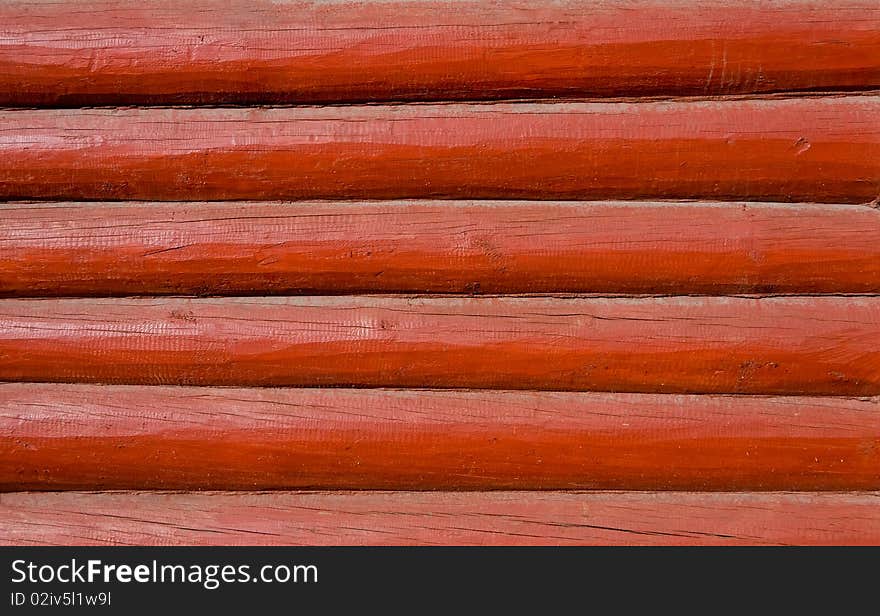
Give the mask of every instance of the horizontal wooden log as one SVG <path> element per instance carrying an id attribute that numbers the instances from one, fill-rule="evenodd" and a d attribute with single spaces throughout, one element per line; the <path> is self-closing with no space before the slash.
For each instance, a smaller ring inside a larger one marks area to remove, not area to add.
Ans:
<path id="1" fill-rule="evenodd" d="M 143 0 L 135 4 L 122 0 L 91 1 L 85 9 L 75 0 L 48 3 L 29 0 L 10 0 L 0 6 L 0 105 L 80 105 L 182 103 L 256 103 L 489 98 L 575 95 L 716 94 L 793 90 L 850 89 L 880 86 L 880 9 L 872 1 L 776 0 L 769 2 L 577 0 L 514 2 L 386 0 L 382 2 L 319 2 L 252 0 Z"/>
<path id="2" fill-rule="evenodd" d="M 0 133 L 0 199 L 95 200 L 146 200 L 478 198 L 553 199 L 657 198 L 868 203 L 880 195 L 880 96 L 682 102 L 429 105 L 248 109 L 103 109 L 6 111 Z"/>
<path id="3" fill-rule="evenodd" d="M 880 297 L 712 298 L 485 298 L 419 299 L 354 297 L 293 298 L 0 300 L 0 380 L 123 383 L 139 384 L 353 386 L 586 390 L 657 392 L 880 395 Z"/>
<path id="4" fill-rule="evenodd" d="M 342 294 L 347 293 L 717 293 L 880 293 L 880 210 L 863 206 L 709 203 L 400 201 L 373 203 L 85 203 L 0 205 L 0 295 L 8 297 L 51 296 Z"/>
<path id="5" fill-rule="evenodd" d="M 307 493 L 0 493 L 0 545 L 575 545 L 880 545 L 880 492 L 845 493 L 517 492 L 447 493 L 414 492 Z"/>
<path id="6" fill-rule="evenodd" d="M 407 490 L 520 489 L 743 490 L 880 490 L 880 399 L 515 392 L 449 392 L 414 390 L 258 389 L 58 385 L 26 384 L 0 385 L 0 490 L 127 489 L 219 490 L 312 489 L 403 489 Z"/>

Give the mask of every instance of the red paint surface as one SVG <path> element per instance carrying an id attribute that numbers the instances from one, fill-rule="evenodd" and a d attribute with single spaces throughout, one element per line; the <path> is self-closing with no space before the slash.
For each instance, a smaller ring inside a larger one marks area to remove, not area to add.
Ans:
<path id="1" fill-rule="evenodd" d="M 536 492 L 430 493 L 392 492 L 346 493 L 217 493 L 187 494 L 139 493 L 0 493 L 0 544 L 85 545 L 575 545 L 880 545 L 880 493 L 720 493 L 608 492 L 590 493 Z"/>
<path id="2" fill-rule="evenodd" d="M 715 2 L 637 0 L 506 2 L 427 2 L 407 0 L 376 2 L 270 2 L 265 0 L 123 1 L 90 1 L 86 10 L 75 0 L 49 3 L 14 0 L 0 5 L 0 104 L 77 106 L 105 104 L 330 102 L 398 99 L 435 100 L 574 95 L 716 94 L 802 90 L 871 88 L 880 86 L 880 11 L 874 1 L 858 0 L 839 3 L 826 0 Z"/>
<path id="3" fill-rule="evenodd" d="M 213 385 L 374 386 L 586 390 L 657 392 L 880 395 L 880 299 L 874 297 L 571 299 L 522 298 L 444 299 L 306 297 L 302 298 L 107 300 L 5 300 L 0 303 L 0 380 Z"/>
<path id="4" fill-rule="evenodd" d="M 853 96 L 797 99 L 635 103 L 509 104 L 374 106 L 321 108 L 227 109 L 24 110 L 6 113 L 0 139 L 0 199 L 129 199 L 182 200 L 453 197 L 458 198 L 586 199 L 597 198 L 695 198 L 859 203 L 873 201 L 880 193 L 880 97 Z"/>
<path id="5" fill-rule="evenodd" d="M 422 293 L 551 293 L 557 292 L 678 293 L 781 292 L 786 293 L 864 293 L 880 291 L 880 210 L 863 206 L 712 203 L 633 203 L 400 201 L 380 203 L 287 203 L 9 204 L 0 206 L 0 247 L 0 294 L 7 296 L 77 296 L 175 294 L 261 295 L 266 294 Z"/>
<path id="6" fill-rule="evenodd" d="M 880 488 L 880 414 L 877 399 L 589 394 L 534 392 L 440 392 L 413 390 L 252 389 L 173 388 L 10 384 L 0 386 L 0 490 L 125 489 L 223 490 L 297 488 L 338 489 L 570 489 L 574 488 L 676 490 L 875 490 Z"/>
<path id="7" fill-rule="evenodd" d="M 880 190 L 880 96 L 840 93 L 880 88 L 880 9 L 875 2 L 633 0 L 515 2 L 241 0 L 48 2 L 14 0 L 0 4 L 0 106 L 329 103 L 443 101 L 434 105 L 291 108 L 5 110 L 0 121 L 0 200 L 203 201 L 186 204 L 9 203 L 0 207 L 0 296 L 354 293 L 876 293 L 880 284 L 878 209 Z M 880 393 L 880 297 L 706 298 L 350 298 L 0 300 L 0 380 L 29 382 L 0 384 L 0 490 L 138 489 L 412 489 L 420 492 L 234 493 L 0 493 L 0 543 L 271 544 L 803 544 L 880 544 L 880 417 L 875 409 Z M 452 104 L 458 100 L 650 95 L 677 100 L 518 104 Z M 273 199 L 529 199 L 537 202 L 267 203 Z M 561 203 L 556 200 L 609 198 L 800 202 L 807 204 Z M 145 385 L 430 387 L 434 390 L 160 387 Z M 530 389 L 787 395 L 783 397 L 549 392 Z M 496 492 L 580 489 L 661 489 L 657 492 Z"/>

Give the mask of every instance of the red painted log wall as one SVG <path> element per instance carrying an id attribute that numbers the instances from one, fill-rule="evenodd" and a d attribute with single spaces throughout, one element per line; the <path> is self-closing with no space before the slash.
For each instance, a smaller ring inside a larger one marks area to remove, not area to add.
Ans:
<path id="1" fill-rule="evenodd" d="M 474 489 L 781 490 L 880 490 L 880 410 L 878 399 L 551 393 L 547 392 L 449 392 L 412 390 L 254 389 L 0 384 L 0 490 L 133 489 L 277 489 L 281 488 L 449 490 Z"/>
<path id="2" fill-rule="evenodd" d="M 434 100 L 576 95 L 690 95 L 880 87 L 880 11 L 874 1 L 852 0 L 842 4 L 825 0 L 792 0 L 729 2 L 637 0 L 503 2 L 386 0 L 382 2 L 316 2 L 251 0 L 142 1 L 134 3 L 121 0 L 41 2 L 14 0 L 0 4 L 0 105 L 105 105 L 109 104 L 343 102 L 374 100 Z"/>
<path id="3" fill-rule="evenodd" d="M 0 543 L 561 544 L 880 544 L 880 211 L 880 6 L 869 0 L 672 0 L 381 0 L 377 2 L 278 0 L 8 1 L 0 3 L 0 143 L 0 297 L 0 339 L 0 382 L 0 411 L 0 493 L 0 536 Z M 252 295 L 252 299 L 121 298 L 128 295 Z M 484 297 L 367 297 L 368 293 L 488 295 Z M 237 492 L 233 490 L 321 489 L 325 492 Z M 662 297 L 747 293 L 749 297 Z"/>
<path id="4" fill-rule="evenodd" d="M 770 293 L 875 293 L 880 291 L 880 209 L 847 205 L 712 203 L 394 201 L 375 203 L 174 203 L 0 204 L 0 247 L 0 296 L 238 295 L 380 293 Z"/>
<path id="5" fill-rule="evenodd" d="M 880 196 L 880 96 L 678 102 L 622 103 L 424 105 L 253 109 L 134 109 L 22 110 L 7 114 L 0 138 L 0 199 L 107 199 L 164 200 L 426 198 L 606 199 L 675 198 L 868 203 Z"/>

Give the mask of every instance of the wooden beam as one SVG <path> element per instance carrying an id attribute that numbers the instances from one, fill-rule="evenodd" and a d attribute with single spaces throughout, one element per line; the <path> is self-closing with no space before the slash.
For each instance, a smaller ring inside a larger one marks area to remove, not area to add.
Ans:
<path id="1" fill-rule="evenodd" d="M 0 205 L 0 242 L 5 252 L 0 264 L 0 296 L 248 295 L 378 293 L 674 293 L 685 294 L 764 293 L 880 293 L 880 209 L 848 205 L 711 203 L 397 201 L 393 202 L 231 203 L 84 203 Z"/>
<path id="2" fill-rule="evenodd" d="M 428 100 L 600 95 L 719 94 L 800 90 L 847 90 L 880 86 L 880 14 L 874 1 L 789 0 L 728 2 L 642 0 L 437 1 L 406 0 L 317 2 L 253 0 L 142 0 L 134 4 L 121 0 L 92 1 L 85 11 L 77 0 L 46 2 L 8 0 L 0 4 L 0 105 L 86 106 L 116 104 L 342 102 L 377 100 Z"/>
<path id="3" fill-rule="evenodd" d="M 93 200 L 366 199 L 400 198 L 629 199 L 697 199 L 866 203 L 877 199 L 880 179 L 880 96 L 634 103 L 469 104 L 249 109 L 119 109 L 23 110 L 5 113 L 0 139 L 0 199 Z"/>
<path id="4" fill-rule="evenodd" d="M 697 298 L 462 298 L 428 299 L 352 296 L 291 298 L 0 300 L 0 380 L 151 384 L 480 388 L 819 395 L 880 395 L 880 301 L 879 297 Z"/>
<path id="5" fill-rule="evenodd" d="M 262 389 L 95 386 L 0 384 L 0 490 L 127 489 L 147 490 L 378 489 L 446 490 L 523 489 L 747 490 L 880 490 L 880 417 L 878 399 L 519 392 L 471 392 L 408 390 Z"/>
<path id="6" fill-rule="evenodd" d="M 844 493 L 520 492 L 466 493 L 392 492 L 308 493 L 81 493 L 77 492 L 0 494 L 0 544 L 28 545 L 605 545 L 880 545 L 880 492 Z"/>

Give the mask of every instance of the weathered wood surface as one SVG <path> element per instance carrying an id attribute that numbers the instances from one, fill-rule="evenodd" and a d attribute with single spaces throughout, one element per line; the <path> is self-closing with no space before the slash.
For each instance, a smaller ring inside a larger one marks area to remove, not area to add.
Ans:
<path id="1" fill-rule="evenodd" d="M 0 490 L 129 489 L 404 489 L 408 490 L 579 489 L 678 490 L 880 490 L 880 404 L 877 399 L 520 392 L 309 389 L 256 389 L 47 385 L 0 384 Z"/>
<path id="2" fill-rule="evenodd" d="M 85 545 L 447 545 L 739 545 L 839 545 L 880 544 L 880 492 L 839 493 L 521 492 L 465 493 L 395 492 L 311 493 L 0 493 L 0 544 Z"/>
<path id="3" fill-rule="evenodd" d="M 0 296 L 53 296 L 343 294 L 348 293 L 716 293 L 880 293 L 880 209 L 854 205 L 634 202 L 525 202 L 395 201 L 391 202 L 233 203 L 13 203 L 0 205 Z"/>
<path id="4" fill-rule="evenodd" d="M 616 199 L 659 198 L 868 203 L 880 195 L 880 96 L 849 96 L 784 99 L 627 103 L 467 104 L 248 109 L 99 109 L 6 111 L 0 133 L 0 199 L 97 200 L 165 200 L 421 198 Z"/>
<path id="5" fill-rule="evenodd" d="M 0 212 L 0 378 L 0 423 L 0 544 L 880 544 L 880 103 L 880 6 L 874 0 L 597 0 L 487 2 L 476 0 L 192 0 L 0 1 Z M 250 295 L 207 299 L 124 297 L 134 295 Z M 663 297 L 750 293 L 750 297 Z"/>
<path id="6" fill-rule="evenodd" d="M 123 383 L 139 384 L 353 386 L 589 390 L 657 392 L 880 395 L 880 297 L 708 298 L 399 298 L 350 296 L 285 298 L 0 300 L 0 380 Z"/>
<path id="7" fill-rule="evenodd" d="M 574 95 L 717 94 L 803 90 L 871 88 L 880 86 L 880 10 L 874 1 L 780 0 L 769 2 L 576 0 L 524 2 L 386 0 L 382 2 L 316 2 L 249 0 L 149 0 L 133 3 L 121 0 L 40 2 L 13 0 L 0 3 L 0 105 L 52 105 L 69 106 L 118 104 L 332 102 L 379 100 L 435 100 Z"/>

